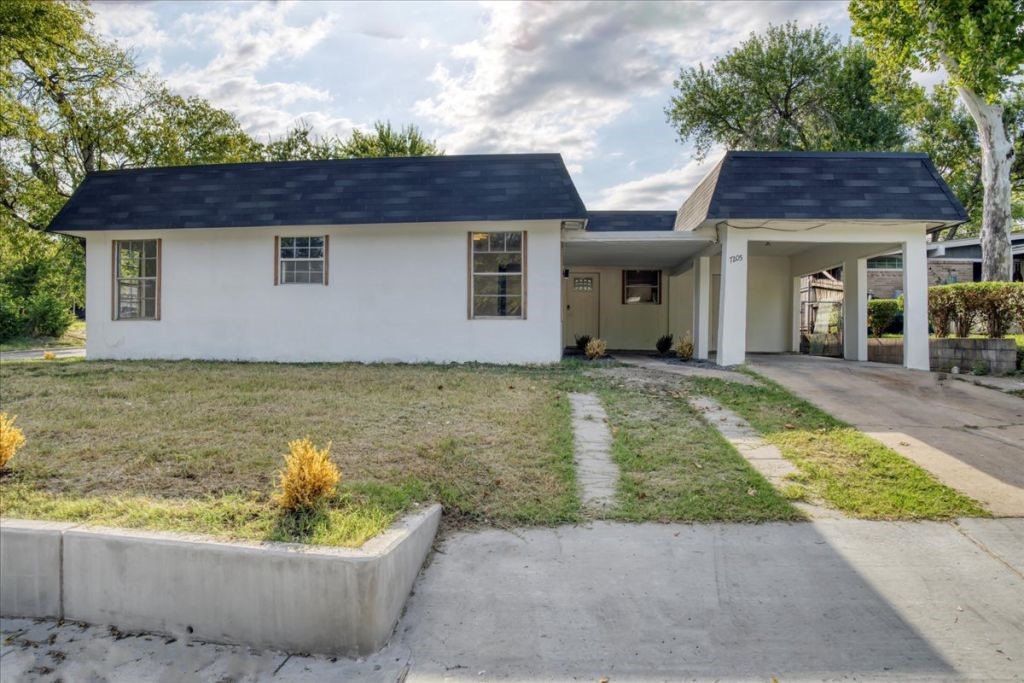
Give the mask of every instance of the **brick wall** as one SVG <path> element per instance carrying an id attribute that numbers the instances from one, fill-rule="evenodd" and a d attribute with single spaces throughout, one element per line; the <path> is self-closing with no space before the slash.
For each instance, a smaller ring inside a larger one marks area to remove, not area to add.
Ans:
<path id="1" fill-rule="evenodd" d="M 951 282 L 973 282 L 973 265 L 971 261 L 959 260 L 931 260 L 928 265 L 928 285 L 947 284 Z M 901 269 L 868 269 L 868 292 L 875 298 L 896 298 L 903 288 L 902 278 L 903 274 Z"/>

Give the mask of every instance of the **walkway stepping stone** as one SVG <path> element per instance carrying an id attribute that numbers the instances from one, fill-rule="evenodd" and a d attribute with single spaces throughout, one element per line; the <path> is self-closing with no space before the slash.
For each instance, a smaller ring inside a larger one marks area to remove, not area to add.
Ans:
<path id="1" fill-rule="evenodd" d="M 597 396 L 593 394 L 570 393 L 569 398 L 572 409 L 572 422 L 575 442 L 574 459 L 581 490 L 581 498 L 585 507 L 593 509 L 604 509 L 614 504 L 619 474 L 619 470 L 611 457 L 612 434 L 609 428 L 607 415 Z"/>
<path id="2" fill-rule="evenodd" d="M 798 472 L 797 467 L 783 456 L 779 449 L 762 438 L 760 434 L 746 421 L 734 412 L 707 396 L 696 396 L 688 398 L 690 405 L 703 416 L 708 423 L 719 431 L 754 468 L 777 489 L 781 490 L 789 483 L 787 479 L 788 475 Z M 835 510 L 814 504 L 797 502 L 793 504 L 810 517 L 818 519 L 825 518 L 843 518 L 842 514 Z"/>

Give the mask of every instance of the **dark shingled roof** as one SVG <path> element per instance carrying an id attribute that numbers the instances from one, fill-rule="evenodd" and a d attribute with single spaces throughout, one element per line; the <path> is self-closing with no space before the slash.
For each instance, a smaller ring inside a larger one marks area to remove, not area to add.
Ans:
<path id="1" fill-rule="evenodd" d="M 632 231 L 673 231 L 676 218 L 676 211 L 589 211 L 586 231 L 591 232 Z"/>
<path id="2" fill-rule="evenodd" d="M 588 214 L 559 154 L 509 154 L 281 162 L 133 169 L 90 173 L 49 226 L 50 231 L 198 228 L 296 225 L 363 224 L 498 220 L 585 219 Z"/>
<path id="3" fill-rule="evenodd" d="M 966 212 L 925 154 L 905 153 L 801 152 L 750 152 L 734 151 L 727 154 L 699 185 L 679 211 L 678 229 L 692 230 L 708 219 L 783 219 L 914 220 L 956 223 L 968 220 Z"/>

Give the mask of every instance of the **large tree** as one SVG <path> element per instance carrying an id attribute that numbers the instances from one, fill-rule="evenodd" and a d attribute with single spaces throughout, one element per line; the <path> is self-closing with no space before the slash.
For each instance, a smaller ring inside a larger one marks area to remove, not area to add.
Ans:
<path id="1" fill-rule="evenodd" d="M 905 140 L 898 103 L 887 104 L 880 102 L 872 76 L 874 63 L 860 44 L 845 44 L 823 27 L 801 28 L 792 22 L 781 26 L 770 26 L 764 34 L 753 34 L 739 46 L 710 65 L 682 69 L 675 83 L 676 93 L 665 113 L 682 141 L 692 140 L 701 159 L 717 144 L 731 149 L 780 150 L 887 150 L 900 148 Z"/>
<path id="2" fill-rule="evenodd" d="M 1009 280 L 1012 274 L 1012 256 L 1009 235 L 1012 223 L 1011 172 L 1015 157 L 1013 137 L 1022 133 L 1006 129 L 1003 107 L 1010 91 L 1019 91 L 1024 68 L 1024 0 L 852 0 L 849 7 L 854 32 L 863 38 L 877 61 L 883 82 L 905 78 L 911 71 L 943 69 L 977 127 L 981 154 L 981 181 L 983 189 L 983 217 L 981 231 L 982 275 L 985 280 Z"/>
<path id="3" fill-rule="evenodd" d="M 917 100 L 907 107 L 905 115 L 912 132 L 909 148 L 929 155 L 948 184 L 964 205 L 969 216 L 969 222 L 951 228 L 941 236 L 946 239 L 979 236 L 983 220 L 984 189 L 982 182 L 982 156 L 977 126 L 953 87 L 947 84 L 939 84 L 927 92 L 923 88 L 919 89 Z M 1014 229 L 1024 229 L 1024 135 L 1016 135 L 1014 162 L 1011 168 L 1011 197 Z M 1024 92 L 1019 92 L 1006 99 L 1003 115 L 1004 126 L 1009 130 L 1024 130 Z"/>

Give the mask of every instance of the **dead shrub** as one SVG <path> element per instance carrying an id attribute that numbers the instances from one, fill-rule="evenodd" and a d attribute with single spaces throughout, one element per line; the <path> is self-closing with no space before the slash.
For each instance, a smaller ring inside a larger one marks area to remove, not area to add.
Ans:
<path id="1" fill-rule="evenodd" d="M 675 353 L 681 360 L 688 361 L 692 359 L 694 354 L 694 345 L 693 345 L 691 333 L 687 332 L 679 341 L 675 348 Z"/>
<path id="2" fill-rule="evenodd" d="M 8 416 L 6 412 L 0 412 L 0 470 L 5 469 L 7 465 L 25 442 L 25 437 L 21 429 L 13 425 L 17 416 Z"/>
<path id="3" fill-rule="evenodd" d="M 289 442 L 289 452 L 285 457 L 285 467 L 279 474 L 279 491 L 275 498 L 275 502 L 286 511 L 314 510 L 320 506 L 333 494 L 342 474 L 329 457 L 330 443 L 324 449 L 317 449 L 310 439 L 306 438 Z"/>
<path id="4" fill-rule="evenodd" d="M 605 356 L 607 352 L 607 341 L 600 339 L 592 339 L 586 344 L 585 353 L 587 358 L 593 360 L 601 358 Z"/>

